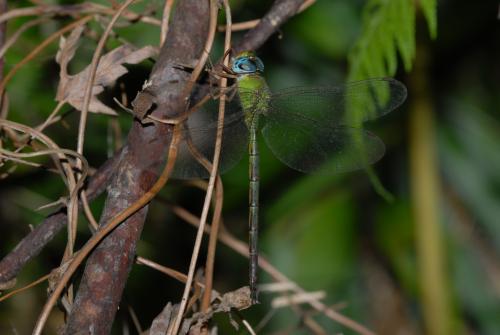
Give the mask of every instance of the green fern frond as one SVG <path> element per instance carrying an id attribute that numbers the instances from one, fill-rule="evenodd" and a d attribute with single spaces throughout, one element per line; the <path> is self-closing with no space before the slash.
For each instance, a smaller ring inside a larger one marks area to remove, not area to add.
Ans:
<path id="1" fill-rule="evenodd" d="M 348 56 L 349 68 L 348 81 L 354 81 L 368 78 L 394 76 L 397 70 L 397 54 L 399 53 L 406 71 L 410 72 L 415 54 L 415 26 L 416 8 L 413 0 L 369 0 L 363 12 L 363 25 L 361 35 Z M 420 5 L 428 24 L 431 37 L 436 37 L 437 24 L 436 13 L 437 9 L 436 0 L 421 0 Z M 347 105 L 352 112 L 347 114 L 355 120 L 362 117 L 358 113 L 369 113 L 371 104 L 367 101 L 359 102 L 348 100 Z M 385 189 L 372 168 L 367 165 L 366 170 L 376 192 L 389 201 L 394 197 Z M 378 98 L 382 100 L 389 93 L 383 91 L 377 92 Z"/>
<path id="2" fill-rule="evenodd" d="M 420 5 L 422 9 L 424 16 L 426 19 L 428 25 L 429 31 L 431 38 L 435 39 L 437 35 L 437 0 L 420 0 Z"/>
<path id="3" fill-rule="evenodd" d="M 415 53 L 415 6 L 413 1 L 409 0 L 370 0 L 366 6 L 363 15 L 363 26 L 361 35 L 348 57 L 349 65 L 349 73 L 348 80 L 351 81 L 373 77 L 391 76 L 395 74 L 397 67 L 397 51 L 401 56 L 406 70 L 410 71 Z"/>

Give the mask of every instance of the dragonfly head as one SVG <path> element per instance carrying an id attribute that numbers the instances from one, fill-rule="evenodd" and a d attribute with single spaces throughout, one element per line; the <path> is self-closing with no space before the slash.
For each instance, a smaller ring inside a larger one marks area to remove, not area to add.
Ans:
<path id="1" fill-rule="evenodd" d="M 264 72 L 264 65 L 260 58 L 257 57 L 253 51 L 246 51 L 237 55 L 232 61 L 231 70 L 237 75 L 259 74 Z"/>

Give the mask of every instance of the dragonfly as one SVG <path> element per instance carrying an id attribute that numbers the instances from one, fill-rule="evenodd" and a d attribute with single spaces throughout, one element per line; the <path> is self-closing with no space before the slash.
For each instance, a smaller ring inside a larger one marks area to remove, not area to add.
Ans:
<path id="1" fill-rule="evenodd" d="M 252 305 L 258 302 L 257 278 L 258 270 L 259 181 L 259 151 L 257 138 L 259 129 L 273 154 L 287 166 L 304 173 L 341 173 L 363 169 L 379 160 L 385 152 L 384 143 L 376 136 L 363 128 L 362 123 L 375 120 L 400 106 L 406 100 L 407 90 L 403 83 L 391 78 L 378 78 L 349 83 L 341 86 L 305 87 L 294 87 L 273 92 L 269 88 L 263 75 L 264 63 L 253 51 L 245 51 L 234 57 L 228 70 L 236 78 L 236 94 L 230 99 L 226 108 L 219 168 L 219 173 L 223 173 L 238 163 L 247 147 L 249 160 L 249 273 L 250 295 Z M 204 113 L 196 112 L 184 121 L 182 135 L 185 140 L 181 142 L 178 155 L 172 177 L 178 179 L 209 178 L 209 171 L 197 161 L 193 154 L 192 147 L 205 157 L 212 157 L 217 129 L 217 114 L 215 110 L 204 106 Z"/>

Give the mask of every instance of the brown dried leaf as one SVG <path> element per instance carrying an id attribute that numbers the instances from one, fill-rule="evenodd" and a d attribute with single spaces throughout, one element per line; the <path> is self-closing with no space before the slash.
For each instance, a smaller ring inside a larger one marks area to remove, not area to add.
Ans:
<path id="1" fill-rule="evenodd" d="M 162 311 L 153 321 L 151 327 L 149 331 L 149 335 L 161 335 L 166 334 L 168 330 L 171 325 L 172 319 L 173 314 L 178 310 L 178 306 L 174 306 L 169 302 Z"/>
<path id="2" fill-rule="evenodd" d="M 75 28 L 70 34 L 67 39 L 62 35 L 59 42 L 59 49 L 56 55 L 56 62 L 61 66 L 60 72 L 60 76 L 66 78 L 68 77 L 67 68 L 68 64 L 74 56 L 75 52 L 77 48 L 80 37 L 84 29 L 84 25 L 80 25 Z"/>
<path id="3" fill-rule="evenodd" d="M 232 309 L 242 310 L 248 308 L 252 306 L 250 296 L 250 290 L 248 286 L 244 286 L 234 291 L 229 292 L 223 295 L 220 303 L 215 310 L 215 312 L 219 312 L 223 311 L 228 312 Z"/>
<path id="4" fill-rule="evenodd" d="M 129 72 L 122 64 L 136 64 L 144 60 L 157 54 L 157 49 L 152 46 L 148 46 L 138 49 L 130 45 L 123 45 L 102 56 L 99 62 L 91 94 L 91 98 L 89 108 L 90 112 L 116 115 L 116 112 L 101 102 L 97 97 L 106 87 L 111 86 L 121 76 Z M 61 39 L 60 48 L 55 60 L 61 65 L 60 78 L 56 99 L 58 101 L 66 101 L 78 110 L 82 110 L 85 91 L 90 72 L 90 65 L 76 75 L 69 75 L 67 72 L 67 65 L 75 53 L 77 44 L 83 28 L 77 27 L 70 35 L 67 39 Z"/>

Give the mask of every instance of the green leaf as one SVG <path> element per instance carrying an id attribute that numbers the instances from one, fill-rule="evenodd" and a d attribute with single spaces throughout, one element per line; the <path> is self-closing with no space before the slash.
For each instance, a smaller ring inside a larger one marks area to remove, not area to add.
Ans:
<path id="1" fill-rule="evenodd" d="M 413 1 L 401 0 L 371 0 L 366 5 L 363 16 L 363 25 L 361 35 L 353 47 L 348 57 L 349 65 L 349 81 L 358 80 L 373 77 L 393 76 L 397 69 L 397 51 L 401 55 L 406 71 L 411 70 L 413 59 L 415 55 L 415 7 Z"/>
<path id="2" fill-rule="evenodd" d="M 435 0 L 421 0 L 420 3 L 423 13 L 427 21 L 428 26 L 430 35 L 432 39 L 435 39 L 437 35 L 437 1 Z"/>
<path id="3" fill-rule="evenodd" d="M 415 18 L 416 10 L 413 2 L 405 0 L 369 0 L 365 7 L 363 15 L 363 25 L 360 37 L 354 45 L 348 57 L 349 67 L 348 81 L 354 81 L 368 78 L 394 76 L 397 70 L 397 52 L 401 57 L 406 71 L 411 70 L 413 60 L 415 56 Z M 377 192 L 389 202 L 393 200 L 393 196 L 386 190 L 372 169 L 367 169 L 372 184 Z"/>

